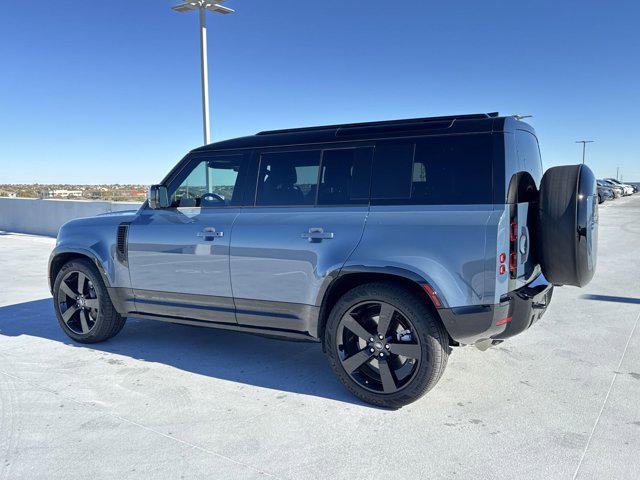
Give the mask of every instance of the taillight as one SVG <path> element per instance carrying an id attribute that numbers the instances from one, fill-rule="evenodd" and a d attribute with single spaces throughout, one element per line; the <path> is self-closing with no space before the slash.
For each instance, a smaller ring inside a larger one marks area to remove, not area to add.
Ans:
<path id="1" fill-rule="evenodd" d="M 509 262 L 509 268 L 510 272 L 515 273 L 517 270 L 517 254 L 516 252 L 512 252 L 510 253 Z"/>
<path id="2" fill-rule="evenodd" d="M 512 242 L 517 242 L 518 226 L 516 221 L 512 221 L 510 225 L 510 241 Z"/>

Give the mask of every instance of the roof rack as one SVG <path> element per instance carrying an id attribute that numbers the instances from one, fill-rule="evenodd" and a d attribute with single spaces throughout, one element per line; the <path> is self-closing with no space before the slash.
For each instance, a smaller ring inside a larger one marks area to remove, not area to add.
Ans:
<path id="1" fill-rule="evenodd" d="M 396 120 L 355 123 L 318 126 L 262 131 L 255 135 L 268 135 L 289 133 L 324 130 L 329 130 L 343 128 L 394 125 L 426 123 L 441 121 L 449 121 L 475 119 L 481 119 L 494 118 L 499 116 L 499 112 L 493 112 L 489 113 L 471 114 L 448 116 L 430 117 Z"/>

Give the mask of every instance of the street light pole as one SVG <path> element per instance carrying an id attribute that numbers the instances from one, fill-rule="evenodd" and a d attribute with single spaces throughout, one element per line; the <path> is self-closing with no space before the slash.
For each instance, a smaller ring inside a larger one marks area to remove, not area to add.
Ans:
<path id="1" fill-rule="evenodd" d="M 234 13 L 235 10 L 219 5 L 226 0 L 188 0 L 184 3 L 170 8 L 176 11 L 183 12 L 199 10 L 200 38 L 201 68 L 202 113 L 203 119 L 203 129 L 204 145 L 209 144 L 211 140 L 210 135 L 210 118 L 209 95 L 208 72 L 207 38 L 206 15 L 207 10 L 217 13 L 224 14 Z"/>
<path id="2" fill-rule="evenodd" d="M 577 143 L 581 143 L 583 144 L 583 148 L 582 163 L 585 164 L 586 146 L 587 143 L 594 143 L 594 141 L 590 140 L 581 140 L 579 141 L 574 142 Z"/>
<path id="3" fill-rule="evenodd" d="M 200 30 L 201 71 L 202 106 L 203 123 L 204 145 L 210 144 L 210 125 L 208 71 L 207 39 L 206 18 L 206 12 L 204 8 L 200 6 L 199 10 Z"/>

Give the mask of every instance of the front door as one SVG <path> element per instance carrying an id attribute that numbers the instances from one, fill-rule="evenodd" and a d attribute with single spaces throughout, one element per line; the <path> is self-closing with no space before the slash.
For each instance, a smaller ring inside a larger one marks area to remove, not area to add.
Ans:
<path id="1" fill-rule="evenodd" d="M 260 152 L 254 160 L 257 173 L 257 188 L 254 205 L 245 209 L 238 217 L 234 226 L 230 260 L 233 291 L 239 324 L 293 331 L 315 333 L 314 324 L 319 293 L 327 275 L 340 269 L 361 238 L 368 209 L 372 147 L 315 149 Z"/>
<path id="2" fill-rule="evenodd" d="M 128 256 L 130 276 L 135 298 L 136 310 L 141 313 L 225 323 L 236 323 L 230 280 L 229 263 L 229 247 L 232 227 L 241 207 L 242 189 L 238 186 L 244 174 L 244 155 L 200 155 L 193 157 L 167 186 L 171 204 L 169 208 L 158 210 L 146 209 L 129 225 Z"/>

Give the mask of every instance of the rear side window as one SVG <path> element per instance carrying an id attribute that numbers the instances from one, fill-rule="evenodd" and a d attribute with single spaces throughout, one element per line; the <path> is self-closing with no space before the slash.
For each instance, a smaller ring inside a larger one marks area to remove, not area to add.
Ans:
<path id="1" fill-rule="evenodd" d="M 272 153 L 266 153 L 261 155 L 256 204 L 258 206 L 297 206 L 314 205 L 317 191 L 321 150 L 311 150 L 309 151 L 295 151 Z"/>
<path id="2" fill-rule="evenodd" d="M 491 204 L 493 184 L 493 143 L 490 135 L 465 135 L 461 136 L 435 136 L 414 141 L 396 142 L 381 142 L 376 145 L 374 156 L 371 194 L 372 204 L 403 204 L 426 205 L 461 204 Z"/>
<path id="3" fill-rule="evenodd" d="M 531 133 L 525 130 L 516 130 L 516 141 L 519 159 L 522 163 L 523 170 L 529 172 L 535 181 L 537 186 L 539 186 L 542 176 L 542 165 L 538 142 L 536 137 Z"/>
<path id="4" fill-rule="evenodd" d="M 369 196 L 372 148 L 368 147 L 324 150 L 321 164 L 320 181 L 318 192 L 318 205 L 332 205 L 365 204 L 369 202 Z"/>

